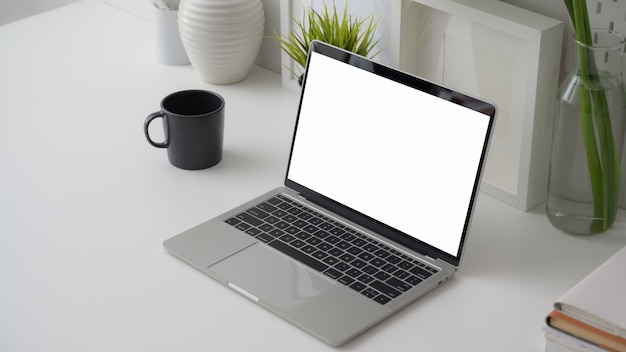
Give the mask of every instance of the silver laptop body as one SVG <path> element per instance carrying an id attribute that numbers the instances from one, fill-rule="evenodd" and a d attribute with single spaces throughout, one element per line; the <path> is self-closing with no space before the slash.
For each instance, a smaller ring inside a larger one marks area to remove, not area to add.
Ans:
<path id="1" fill-rule="evenodd" d="M 495 106 L 320 42 L 314 42 L 311 46 L 284 186 L 280 187 L 165 241 L 164 246 L 168 252 L 330 345 L 342 345 L 451 278 L 459 267 L 495 117 Z M 306 230 L 293 228 L 295 221 L 306 226 Z M 340 259 L 331 257 L 322 250 L 335 252 Z M 401 267 L 394 267 L 382 259 L 388 259 Z M 312 259 L 296 260 L 305 256 Z"/>

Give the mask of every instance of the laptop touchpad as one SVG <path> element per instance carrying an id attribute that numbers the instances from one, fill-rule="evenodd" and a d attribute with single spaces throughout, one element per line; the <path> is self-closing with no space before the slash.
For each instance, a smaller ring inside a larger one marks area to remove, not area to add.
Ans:
<path id="1" fill-rule="evenodd" d="M 236 290 L 242 289 L 246 292 L 240 292 L 255 297 L 260 301 L 286 312 L 296 307 L 334 285 L 331 281 L 311 269 L 293 261 L 281 254 L 261 245 L 256 244 L 208 268 L 232 284 Z"/>

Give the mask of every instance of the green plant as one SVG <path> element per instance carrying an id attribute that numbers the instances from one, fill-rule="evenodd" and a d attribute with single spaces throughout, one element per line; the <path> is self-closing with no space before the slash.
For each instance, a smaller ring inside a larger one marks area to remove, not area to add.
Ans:
<path id="1" fill-rule="evenodd" d="M 593 57 L 589 56 L 587 51 L 579 47 L 578 56 L 580 63 L 580 74 L 586 88 L 580 89 L 581 120 L 594 201 L 594 216 L 603 219 L 602 226 L 605 229 L 609 228 L 614 222 L 617 212 L 621 175 L 619 155 L 613 138 L 607 98 L 603 90 L 590 88 L 599 85 L 600 76 Z M 586 0 L 564 0 L 566 6 L 575 28 L 577 42 L 589 45 L 593 45 Z"/>
<path id="2" fill-rule="evenodd" d="M 309 7 L 301 22 L 292 17 L 296 30 L 284 36 L 275 31 L 274 38 L 281 48 L 285 52 L 303 69 L 306 65 L 307 57 L 310 45 L 313 40 L 318 40 L 344 49 L 369 58 L 376 56 L 380 51 L 372 53 L 373 49 L 380 39 L 374 39 L 375 30 L 378 24 L 371 15 L 363 19 L 356 17 L 348 13 L 348 3 L 344 8 L 341 18 L 337 12 L 337 8 L 333 2 L 332 13 L 324 2 L 324 10 L 320 13 Z M 301 73 L 292 72 L 296 76 L 300 77 Z"/>

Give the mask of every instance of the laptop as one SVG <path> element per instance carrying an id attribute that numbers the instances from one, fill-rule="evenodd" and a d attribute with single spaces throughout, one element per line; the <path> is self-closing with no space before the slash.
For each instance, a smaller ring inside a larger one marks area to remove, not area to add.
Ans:
<path id="1" fill-rule="evenodd" d="M 164 246 L 168 252 L 331 346 L 342 345 L 445 282 L 455 274 L 461 262 L 496 113 L 494 105 L 416 77 L 324 43 L 312 42 L 305 72 L 297 118 L 284 184 L 244 204 L 165 241 Z"/>

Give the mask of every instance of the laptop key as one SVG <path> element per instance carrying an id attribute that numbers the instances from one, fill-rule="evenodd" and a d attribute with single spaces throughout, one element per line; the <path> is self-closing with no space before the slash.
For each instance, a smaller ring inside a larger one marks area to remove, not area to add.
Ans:
<path id="1" fill-rule="evenodd" d="M 338 259 L 334 257 L 328 256 L 322 261 L 325 263 L 332 266 L 338 263 L 339 261 Z"/>
<path id="2" fill-rule="evenodd" d="M 351 245 L 349 243 L 345 241 L 342 241 L 336 244 L 337 247 L 342 249 L 345 250 L 351 247 Z"/>
<path id="3" fill-rule="evenodd" d="M 317 217 L 313 217 L 308 220 L 309 222 L 310 223 L 314 225 L 319 225 L 323 223 L 324 222 L 321 218 Z"/>
<path id="4" fill-rule="evenodd" d="M 339 270 L 342 271 L 348 270 L 351 267 L 347 264 L 342 262 L 336 263 L 334 267 Z"/>
<path id="5" fill-rule="evenodd" d="M 321 230 L 318 231 L 313 234 L 316 236 L 316 237 L 324 239 L 330 235 L 328 232 Z"/>
<path id="6" fill-rule="evenodd" d="M 314 257 L 318 259 L 323 260 L 326 256 L 327 258 L 328 254 L 322 251 L 318 251 L 314 253 L 313 256 Z"/>
<path id="7" fill-rule="evenodd" d="M 391 275 L 381 271 L 373 275 L 378 279 L 384 281 L 391 277 Z"/>
<path id="8" fill-rule="evenodd" d="M 354 279 L 347 276 L 344 276 L 337 280 L 337 281 L 345 285 L 349 285 L 353 283 L 355 281 Z"/>
<path id="9" fill-rule="evenodd" d="M 341 250 L 337 248 L 332 248 L 328 253 L 333 256 L 338 257 L 344 254 L 345 253 Z"/>
<path id="10" fill-rule="evenodd" d="M 390 253 L 383 249 L 377 250 L 374 254 L 380 258 L 384 258 L 390 255 Z"/>
<path id="11" fill-rule="evenodd" d="M 255 236 L 261 233 L 261 230 L 260 230 L 256 228 L 250 228 L 244 232 L 252 236 Z"/>
<path id="12" fill-rule="evenodd" d="M 259 208 L 269 213 L 271 213 L 278 209 L 274 206 L 266 202 L 267 203 L 262 203 L 257 206 Z"/>
<path id="13" fill-rule="evenodd" d="M 292 226 L 287 228 L 286 227 L 285 231 L 290 234 L 294 235 L 300 232 L 300 229 L 296 227 Z"/>
<path id="14" fill-rule="evenodd" d="M 321 224 L 320 223 L 319 227 L 324 230 L 328 231 L 332 229 L 334 227 L 333 225 L 328 223 L 329 222 L 325 222 Z"/>
<path id="15" fill-rule="evenodd" d="M 340 237 L 345 240 L 349 242 L 350 242 L 357 238 L 353 235 L 349 233 L 346 233 L 340 236 Z"/>
<path id="16" fill-rule="evenodd" d="M 281 209 L 286 211 L 287 210 L 291 208 L 292 206 L 290 204 L 283 202 L 284 203 L 277 204 L 277 207 Z"/>
<path id="17" fill-rule="evenodd" d="M 394 266 L 390 264 L 385 264 L 381 269 L 381 270 L 386 272 L 390 274 L 397 270 L 398 269 Z"/>
<path id="18" fill-rule="evenodd" d="M 306 245 L 306 246 L 302 248 L 302 251 L 306 253 L 310 254 L 316 251 L 317 249 L 315 247 L 308 245 Z"/>
<path id="19" fill-rule="evenodd" d="M 370 286 L 389 297 L 394 298 L 398 297 L 401 293 L 401 292 L 384 283 L 380 281 L 376 280 L 371 283 Z"/>
<path id="20" fill-rule="evenodd" d="M 331 234 L 339 236 L 345 233 L 345 231 L 341 229 L 337 228 L 335 228 L 330 231 Z"/>
<path id="21" fill-rule="evenodd" d="M 343 274 L 339 271 L 335 269 L 331 268 L 330 268 L 323 272 L 325 274 L 331 278 L 336 280 L 337 279 Z"/>
<path id="22" fill-rule="evenodd" d="M 290 203 L 292 202 L 291 199 L 281 194 L 277 195 L 276 197 L 286 202 Z"/>
<path id="23" fill-rule="evenodd" d="M 309 233 L 313 233 L 318 231 L 318 228 L 317 227 L 312 225 L 309 225 L 305 227 L 304 230 L 305 231 Z"/>
<path id="24" fill-rule="evenodd" d="M 375 265 L 373 266 L 379 267 L 383 266 L 385 263 L 385 261 L 377 258 L 371 261 L 370 260 L 370 264 Z"/>
<path id="25" fill-rule="evenodd" d="M 375 257 L 371 254 L 366 252 L 364 252 L 359 255 L 358 254 L 358 259 L 359 258 L 365 261 L 370 261 L 370 260 Z"/>
<path id="26" fill-rule="evenodd" d="M 358 259 L 351 262 L 352 266 L 356 267 L 357 268 L 362 268 L 368 265 L 367 264 L 367 263 L 359 259 Z"/>
<path id="27" fill-rule="evenodd" d="M 305 245 L 306 245 L 306 243 L 298 239 L 294 240 L 295 241 L 290 242 L 290 245 L 296 248 L 299 248 Z"/>
<path id="28" fill-rule="evenodd" d="M 374 298 L 374 301 L 383 305 L 389 302 L 391 299 L 383 295 L 379 295 Z"/>
<path id="29" fill-rule="evenodd" d="M 392 287 L 402 292 L 405 292 L 414 287 L 396 278 L 393 278 L 393 277 L 386 281 L 387 285 L 388 284 Z"/>
<path id="30" fill-rule="evenodd" d="M 425 269 L 426 270 L 432 273 L 436 273 L 437 271 L 437 270 L 429 266 L 426 266 Z"/>
<path id="31" fill-rule="evenodd" d="M 354 246 L 361 247 L 365 245 L 366 245 L 367 242 L 364 240 L 360 238 L 358 238 L 351 242 Z"/>
<path id="32" fill-rule="evenodd" d="M 300 238 L 298 239 L 304 240 L 308 239 L 311 235 L 304 232 L 300 232 L 296 234 L 295 233 L 295 237 Z"/>
<path id="33" fill-rule="evenodd" d="M 269 203 L 273 205 L 277 205 L 281 203 L 282 201 L 276 197 L 274 197 L 266 201 Z"/>
<path id="34" fill-rule="evenodd" d="M 256 207 L 248 210 L 247 212 L 258 218 L 262 219 L 268 217 L 269 215 L 270 214 Z"/>
<path id="35" fill-rule="evenodd" d="M 329 244 L 324 242 L 317 245 L 317 248 L 323 251 L 328 251 L 333 247 Z"/>
<path id="36" fill-rule="evenodd" d="M 347 253 L 340 256 L 339 255 L 339 259 L 340 259 L 346 262 L 350 262 L 355 259 L 355 257 Z"/>
<path id="37" fill-rule="evenodd" d="M 364 272 L 372 275 L 376 273 L 378 270 L 377 268 L 371 265 L 368 265 L 362 269 Z"/>
<path id="38" fill-rule="evenodd" d="M 412 275 L 407 272 L 401 269 L 393 273 L 393 277 L 394 276 L 400 279 L 405 279 L 409 276 Z"/>
<path id="39" fill-rule="evenodd" d="M 371 253 L 376 252 L 374 251 L 378 250 L 378 247 L 370 243 L 370 244 L 367 245 L 363 247 L 365 250 Z"/>
<path id="40" fill-rule="evenodd" d="M 392 255 L 385 259 L 389 262 L 393 264 L 397 264 L 402 261 L 402 259 L 394 255 Z"/>
<path id="41" fill-rule="evenodd" d="M 405 280 L 408 283 L 412 285 L 416 285 L 423 281 L 423 280 L 417 277 L 412 275 L 413 276 L 411 276 Z"/>
<path id="42" fill-rule="evenodd" d="M 252 227 L 248 224 L 244 222 L 241 222 L 235 226 L 236 228 L 242 231 L 245 231 Z"/>
<path id="43" fill-rule="evenodd" d="M 296 227 L 301 228 L 308 226 L 308 223 L 302 220 L 297 220 L 291 223 Z"/>
<path id="44" fill-rule="evenodd" d="M 370 288 L 367 288 L 361 292 L 363 295 L 369 298 L 372 298 L 378 295 L 378 292 Z"/>
<path id="45" fill-rule="evenodd" d="M 298 215 L 299 218 L 304 220 L 308 220 L 313 217 L 313 215 L 309 213 L 305 212 L 302 213 Z"/>
<path id="46" fill-rule="evenodd" d="M 369 284 L 370 282 L 374 280 L 374 278 L 373 277 L 366 274 L 363 274 L 357 278 L 357 280 L 365 284 Z"/>
<path id="47" fill-rule="evenodd" d="M 233 226 L 239 223 L 240 222 L 242 221 L 236 218 L 231 218 L 227 220 L 224 221 L 228 224 L 232 226 Z"/>
<path id="48" fill-rule="evenodd" d="M 312 245 L 318 245 L 323 242 L 322 241 L 322 240 L 316 237 L 312 237 L 308 239 L 307 238 L 306 242 Z"/>
<path id="49" fill-rule="evenodd" d="M 272 215 L 278 218 L 281 218 L 287 215 L 288 215 L 288 213 L 282 210 L 278 209 L 272 213 Z M 267 219 L 266 220 L 267 222 Z"/>
<path id="50" fill-rule="evenodd" d="M 285 229 L 289 227 L 290 225 L 290 224 L 283 221 L 281 221 L 279 222 L 274 224 L 274 226 L 280 229 Z"/>
<path id="51" fill-rule="evenodd" d="M 333 244 L 334 244 L 340 241 L 340 239 L 338 237 L 334 236 L 331 235 L 331 236 L 326 237 L 325 240 L 330 243 Z"/>
<path id="52" fill-rule="evenodd" d="M 274 228 L 274 227 L 268 224 L 262 224 L 262 225 L 258 227 L 261 231 L 266 232 L 272 231 Z"/>
<path id="53" fill-rule="evenodd" d="M 351 277 L 355 278 L 363 274 L 358 270 L 354 268 L 352 268 L 348 270 L 345 273 Z"/>
<path id="54" fill-rule="evenodd" d="M 414 268 L 410 270 L 410 272 L 418 277 L 423 280 L 431 276 L 432 275 L 430 272 L 423 269 L 419 267 L 414 267 Z"/>
<path id="55" fill-rule="evenodd" d="M 298 218 L 292 215 L 287 215 L 283 217 L 283 220 L 288 222 L 293 223 L 293 222 L 298 220 Z"/>
<path id="56" fill-rule="evenodd" d="M 356 282 L 349 286 L 349 287 L 353 289 L 358 292 L 359 292 L 365 289 L 367 287 L 363 284 L 358 282 Z"/>
<path id="57" fill-rule="evenodd" d="M 354 255 L 357 255 L 364 251 L 363 250 L 357 247 L 350 247 L 352 248 L 348 248 L 347 251 L 348 252 Z"/>
<path id="58" fill-rule="evenodd" d="M 262 233 L 255 237 L 258 239 L 262 241 L 267 243 L 268 242 L 274 239 L 273 237 L 265 233 Z"/>
<path id="59" fill-rule="evenodd" d="M 297 215 L 301 213 L 303 211 L 301 210 L 296 208 L 292 208 L 288 210 L 289 213 L 293 215 Z"/>
<path id="60" fill-rule="evenodd" d="M 402 269 L 409 270 L 413 268 L 415 266 L 409 262 L 405 260 L 398 264 L 398 266 L 402 268 Z"/>
<path id="61" fill-rule="evenodd" d="M 278 241 L 273 241 L 269 243 L 269 247 L 270 246 L 291 257 L 312 268 L 320 272 L 322 272 L 328 268 L 329 266 L 317 260 L 306 255 L 294 248 L 282 242 Z"/>
<path id="62" fill-rule="evenodd" d="M 279 237 L 285 234 L 284 233 L 284 232 L 277 229 L 275 229 L 271 231 L 268 233 L 274 237 Z"/>
<path id="63" fill-rule="evenodd" d="M 262 224 L 263 223 L 262 220 L 259 219 L 245 212 L 236 216 L 236 218 L 245 222 L 253 226 L 258 226 Z"/>

